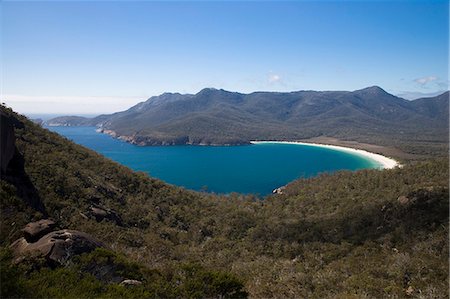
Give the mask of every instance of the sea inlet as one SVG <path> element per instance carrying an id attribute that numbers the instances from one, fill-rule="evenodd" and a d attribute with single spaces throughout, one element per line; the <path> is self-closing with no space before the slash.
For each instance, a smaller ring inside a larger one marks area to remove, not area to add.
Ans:
<path id="1" fill-rule="evenodd" d="M 340 170 L 355 170 L 367 168 L 382 168 L 379 163 L 371 159 L 349 153 L 327 148 L 295 144 L 264 143 L 240 146 L 193 146 L 189 145 L 181 146 L 136 146 L 97 132 L 95 127 L 46 127 L 52 131 L 56 132 L 75 142 L 99 153 L 134 170 L 147 172 L 151 176 L 162 180 L 168 183 L 199 191 L 205 191 L 224 194 L 234 192 L 264 196 L 271 193 L 275 189 L 288 183 L 298 178 L 305 178 L 328 172 L 334 172 Z"/>

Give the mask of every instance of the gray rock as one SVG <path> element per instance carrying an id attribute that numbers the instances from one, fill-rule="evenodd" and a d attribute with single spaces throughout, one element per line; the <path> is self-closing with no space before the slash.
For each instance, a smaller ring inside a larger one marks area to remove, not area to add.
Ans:
<path id="1" fill-rule="evenodd" d="M 62 230 L 51 232 L 41 238 L 35 242 L 28 242 L 24 237 L 17 240 L 10 246 L 14 255 L 16 264 L 28 257 L 35 258 L 46 258 L 49 264 L 64 264 L 68 261 L 75 255 L 91 252 L 98 247 L 105 247 L 102 243 L 90 235 L 80 231 L 63 229 L 65 230 Z"/>
<path id="2" fill-rule="evenodd" d="M 22 231 L 23 231 L 25 238 L 28 242 L 34 242 L 38 240 L 43 236 L 47 234 L 52 231 L 55 226 L 55 222 L 49 219 L 44 219 L 36 222 L 34 222 L 28 223 Z"/>
<path id="3" fill-rule="evenodd" d="M 284 186 L 277 188 L 272 191 L 273 194 L 283 194 L 283 192 L 285 188 L 285 186 Z"/>
<path id="4" fill-rule="evenodd" d="M 125 286 L 135 286 L 142 285 L 142 282 L 137 280 L 127 279 L 123 280 L 120 284 L 120 285 Z"/>
<path id="5" fill-rule="evenodd" d="M 410 199 L 406 196 L 402 195 L 403 196 L 399 196 L 397 200 L 401 205 L 405 205 L 409 203 L 410 203 Z"/>
<path id="6" fill-rule="evenodd" d="M 88 214 L 92 215 L 98 222 L 103 221 L 101 220 L 106 219 L 116 223 L 117 225 L 122 226 L 123 224 L 122 220 L 120 216 L 115 210 L 107 208 L 103 208 L 99 206 L 95 205 L 96 206 L 92 206 L 88 212 Z"/>
<path id="7" fill-rule="evenodd" d="M 99 208 L 95 207 L 91 207 L 91 212 L 94 217 L 99 220 L 102 220 L 103 218 L 107 217 L 108 214 L 106 210 Z"/>

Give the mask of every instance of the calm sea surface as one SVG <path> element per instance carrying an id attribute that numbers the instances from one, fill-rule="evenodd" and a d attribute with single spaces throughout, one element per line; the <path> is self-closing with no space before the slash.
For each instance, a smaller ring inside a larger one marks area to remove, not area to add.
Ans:
<path id="1" fill-rule="evenodd" d="M 163 180 L 169 183 L 195 190 L 206 190 L 217 193 L 228 193 L 232 192 L 249 193 L 264 195 L 271 193 L 274 189 L 290 182 L 297 178 L 313 176 L 325 172 L 331 172 L 344 169 L 351 170 L 380 167 L 377 163 L 362 157 L 338 151 L 322 148 L 300 145 L 270 143 L 244 146 L 156 146 L 140 147 L 114 139 L 108 135 L 97 133 L 94 127 L 49 127 L 49 129 L 58 133 L 77 143 L 94 150 L 109 158 L 129 167 L 135 170 L 144 171 L 155 177 Z"/>

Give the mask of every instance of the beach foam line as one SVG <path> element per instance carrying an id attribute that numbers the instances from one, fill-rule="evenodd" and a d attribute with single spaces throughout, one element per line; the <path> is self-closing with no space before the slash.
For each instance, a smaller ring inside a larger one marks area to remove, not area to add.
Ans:
<path id="1" fill-rule="evenodd" d="M 293 144 L 311 146 L 326 148 L 358 155 L 371 160 L 377 163 L 383 169 L 392 169 L 396 167 L 401 167 L 400 163 L 394 159 L 378 154 L 374 153 L 364 150 L 347 147 L 327 144 L 313 143 L 302 142 L 290 141 L 250 141 L 250 143 L 255 144 L 271 143 L 288 144 Z"/>

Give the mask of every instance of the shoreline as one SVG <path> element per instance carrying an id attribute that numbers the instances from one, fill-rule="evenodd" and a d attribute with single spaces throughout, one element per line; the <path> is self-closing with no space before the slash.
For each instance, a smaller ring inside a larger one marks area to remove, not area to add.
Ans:
<path id="1" fill-rule="evenodd" d="M 303 142 L 295 141 L 250 141 L 251 144 L 275 143 L 284 144 L 291 144 L 311 146 L 326 148 L 357 155 L 373 161 L 379 165 L 378 169 L 392 169 L 397 167 L 401 167 L 401 164 L 396 160 L 392 158 L 379 154 L 374 153 L 364 150 L 347 147 L 328 144 L 316 143 Z"/>
<path id="2" fill-rule="evenodd" d="M 402 166 L 398 161 L 393 158 L 380 154 L 374 153 L 370 151 L 362 149 L 351 147 L 346 146 L 315 142 L 295 141 L 273 141 L 269 140 L 259 141 L 253 140 L 248 142 L 251 144 L 276 143 L 281 144 L 289 144 L 311 146 L 326 148 L 339 151 L 344 152 L 362 157 L 371 161 L 378 165 L 377 169 L 391 169 Z M 139 144 L 134 142 L 130 136 L 119 136 L 115 131 L 102 128 L 96 128 L 96 132 L 105 134 L 117 139 L 127 142 L 134 145 L 142 146 L 145 144 Z M 187 145 L 210 146 L 224 146 L 224 145 L 207 144 L 203 144 L 184 144 Z M 166 146 L 170 144 L 162 144 L 159 146 Z M 234 146 L 231 143 L 225 146 Z"/>

